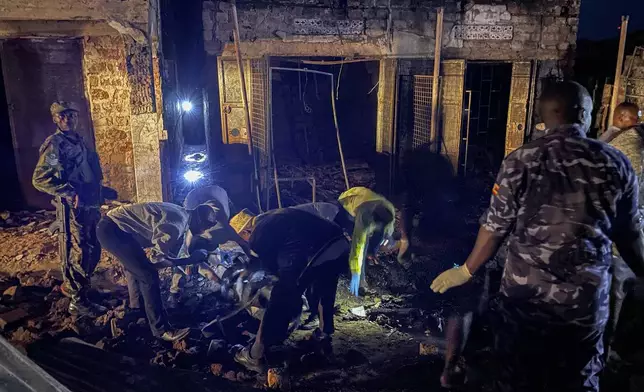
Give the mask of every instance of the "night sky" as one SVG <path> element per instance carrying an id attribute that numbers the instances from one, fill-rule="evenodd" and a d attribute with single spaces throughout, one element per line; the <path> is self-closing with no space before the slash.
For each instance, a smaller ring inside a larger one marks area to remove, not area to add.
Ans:
<path id="1" fill-rule="evenodd" d="M 630 15 L 628 32 L 633 32 L 639 30 L 644 30 L 644 5 L 642 0 L 582 0 L 579 31 L 579 39 L 600 40 L 619 36 L 619 27 L 621 23 L 621 15 Z"/>

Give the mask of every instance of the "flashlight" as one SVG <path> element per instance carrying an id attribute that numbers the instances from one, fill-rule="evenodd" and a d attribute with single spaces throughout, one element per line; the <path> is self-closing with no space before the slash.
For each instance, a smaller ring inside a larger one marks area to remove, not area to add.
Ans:
<path id="1" fill-rule="evenodd" d="M 181 102 L 181 109 L 185 112 L 190 112 L 193 108 L 193 103 L 187 100 L 185 100 Z"/>
<path id="2" fill-rule="evenodd" d="M 189 170 L 191 171 L 187 171 L 184 175 L 184 177 L 188 182 L 193 183 L 197 181 L 202 178 L 203 178 L 203 174 L 199 171 L 193 170 Z"/>

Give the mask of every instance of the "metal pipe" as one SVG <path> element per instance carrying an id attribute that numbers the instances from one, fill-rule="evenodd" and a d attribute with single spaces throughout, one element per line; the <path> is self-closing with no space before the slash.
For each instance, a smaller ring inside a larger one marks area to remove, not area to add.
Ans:
<path id="1" fill-rule="evenodd" d="M 236 5 L 236 1 L 232 0 L 233 29 L 236 57 L 241 85 L 242 95 L 247 132 L 248 151 L 253 163 L 254 184 L 258 209 L 262 210 L 260 197 L 258 169 L 254 151 L 254 146 L 252 134 L 252 126 L 249 109 L 247 92 L 242 60 L 240 49 L 240 39 L 238 19 Z"/>
<path id="2" fill-rule="evenodd" d="M 466 175 L 467 171 L 468 156 L 469 148 L 470 129 L 471 109 L 472 94 L 472 90 L 465 90 L 468 95 L 467 117 L 466 131 L 465 142 L 465 146 L 463 170 L 463 174 Z"/>
<path id="3" fill-rule="evenodd" d="M 390 195 L 394 194 L 395 186 L 395 177 L 397 158 L 398 154 L 397 145 L 398 106 L 399 92 L 399 84 L 398 71 L 400 66 L 398 61 L 396 61 L 396 73 L 395 88 L 393 104 L 394 106 L 393 127 L 392 132 L 390 161 L 389 190 Z"/>
<path id="4" fill-rule="evenodd" d="M 277 70 L 299 72 L 306 72 L 330 76 L 331 80 L 331 98 L 332 108 L 334 123 L 336 130 L 336 136 L 338 144 L 338 148 L 346 186 L 347 190 L 350 188 L 344 156 L 343 151 L 340 135 L 339 127 L 337 117 L 337 113 L 335 103 L 335 96 L 334 91 L 335 85 L 334 80 L 334 76 L 332 73 L 314 70 L 312 70 L 305 68 L 301 69 L 297 68 L 277 67 L 272 67 L 270 68 L 272 76 L 272 70 Z M 272 109 L 270 117 L 272 118 Z"/>
<path id="5" fill-rule="evenodd" d="M 532 135 L 533 131 L 532 126 L 533 120 L 534 104 L 536 92 L 536 85 L 538 69 L 538 62 L 534 61 L 532 65 L 531 74 L 530 86 L 527 117 L 527 122 L 525 135 Z"/>

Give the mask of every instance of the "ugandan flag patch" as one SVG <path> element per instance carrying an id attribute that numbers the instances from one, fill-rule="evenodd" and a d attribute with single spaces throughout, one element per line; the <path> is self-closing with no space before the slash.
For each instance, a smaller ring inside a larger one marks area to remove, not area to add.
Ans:
<path id="1" fill-rule="evenodd" d="M 499 185 L 495 183 L 492 189 L 492 193 L 495 197 L 497 195 L 500 188 L 500 186 Z"/>

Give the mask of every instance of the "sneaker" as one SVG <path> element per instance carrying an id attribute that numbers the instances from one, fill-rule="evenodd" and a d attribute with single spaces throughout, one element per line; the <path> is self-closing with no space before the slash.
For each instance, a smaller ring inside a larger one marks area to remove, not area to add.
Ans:
<path id="1" fill-rule="evenodd" d="M 241 350 L 235 354 L 234 361 L 243 366 L 249 370 L 253 371 L 257 373 L 263 373 L 265 370 L 264 366 L 261 360 L 257 359 L 253 359 L 250 355 L 250 351 L 248 347 L 246 347 Z"/>
<path id="2" fill-rule="evenodd" d="M 160 338 L 161 339 L 167 342 L 173 342 L 186 338 L 189 334 L 190 332 L 190 328 L 182 328 L 184 329 L 179 329 L 175 330 L 167 331 L 162 334 Z"/>
<path id="3" fill-rule="evenodd" d="M 102 315 L 107 312 L 107 308 L 89 301 L 89 300 L 71 300 L 68 310 L 71 315 L 80 316 L 84 316 L 92 318 L 96 318 Z"/>
<path id="4" fill-rule="evenodd" d="M 309 330 L 313 330 L 317 328 L 319 328 L 319 320 L 318 316 L 314 315 L 310 315 L 300 326 L 299 329 L 308 331 Z"/>

